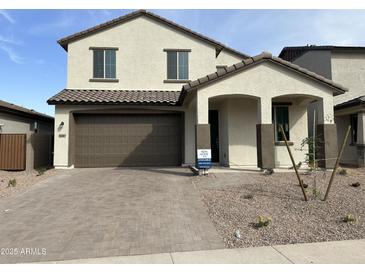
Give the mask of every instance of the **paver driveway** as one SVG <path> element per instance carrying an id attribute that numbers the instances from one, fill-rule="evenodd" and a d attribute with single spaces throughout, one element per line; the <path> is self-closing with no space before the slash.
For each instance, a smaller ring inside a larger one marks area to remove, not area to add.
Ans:
<path id="1" fill-rule="evenodd" d="M 207 214 L 198 192 L 191 183 L 192 179 L 189 170 L 182 168 L 120 169 L 104 168 L 102 169 L 79 169 L 58 171 L 56 175 L 33 187 L 23 194 L 0 200 L 0 248 L 7 252 L 6 248 L 18 248 L 18 252 L 27 250 L 21 248 L 32 248 L 31 252 L 46 248 L 47 255 L 0 255 L 0 262 L 19 262 L 40 261 L 141 254 L 194 250 L 224 248 L 223 241 L 217 233 Z"/>

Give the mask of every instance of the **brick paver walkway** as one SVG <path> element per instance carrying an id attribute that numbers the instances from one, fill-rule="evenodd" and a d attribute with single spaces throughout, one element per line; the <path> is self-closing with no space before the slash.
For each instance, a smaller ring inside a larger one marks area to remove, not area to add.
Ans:
<path id="1" fill-rule="evenodd" d="M 12 249 L 17 248 L 18 255 L 0 255 L 0 262 L 21 262 L 74 259 L 169 252 L 224 248 L 223 242 L 209 218 L 197 191 L 191 183 L 191 172 L 185 168 L 122 169 L 104 168 L 106 169 L 85 169 L 63 170 L 21 194 L 0 200 L 0 248 L 8 254 Z M 46 249 L 46 255 L 29 255 L 29 251 L 42 253 L 42 248 Z"/>

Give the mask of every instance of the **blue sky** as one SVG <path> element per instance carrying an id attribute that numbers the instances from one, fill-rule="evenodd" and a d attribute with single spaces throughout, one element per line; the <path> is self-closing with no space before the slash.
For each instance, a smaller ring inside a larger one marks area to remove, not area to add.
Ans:
<path id="1" fill-rule="evenodd" d="M 56 43 L 58 39 L 130 12 L 130 10 L 0 10 L 0 99 L 52 115 L 55 107 L 47 105 L 46 100 L 53 95 L 64 88 L 66 84 L 66 52 Z M 283 46 L 294 45 L 319 44 L 353 45 L 365 46 L 365 10 L 150 10 L 156 13 L 250 55 L 254 55 L 264 51 L 269 51 L 278 56 Z"/>

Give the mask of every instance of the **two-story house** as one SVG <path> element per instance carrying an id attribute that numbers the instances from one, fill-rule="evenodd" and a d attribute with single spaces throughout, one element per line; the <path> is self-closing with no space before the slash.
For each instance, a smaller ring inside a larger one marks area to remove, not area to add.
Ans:
<path id="1" fill-rule="evenodd" d="M 139 10 L 57 41 L 67 53 L 67 88 L 48 100 L 49 104 L 55 105 L 55 146 L 54 163 L 57 168 L 74 167 L 159 166 L 195 164 L 197 149 L 211 149 L 211 161 L 224 166 L 250 168 L 289 167 L 291 163 L 279 131 L 279 125 L 283 125 L 285 133 L 290 142 L 297 161 L 303 160 L 306 152 L 299 149 L 302 139 L 307 136 L 307 105 L 317 100 L 320 111 L 318 127 L 322 132 L 326 146 L 322 152 L 331 157 L 336 155 L 337 146 L 335 125 L 333 121 L 333 97 L 344 93 L 346 88 L 317 74 L 266 53 L 252 57 L 228 47 L 218 42 L 150 12 Z M 327 168 L 333 163 L 324 161 L 322 165 Z"/>
<path id="2" fill-rule="evenodd" d="M 279 57 L 303 67 L 345 86 L 349 88 L 349 91 L 342 95 L 334 97 L 334 108 L 335 122 L 337 126 L 338 138 L 339 145 L 340 145 L 349 125 L 351 125 L 351 134 L 345 147 L 341 163 L 361 166 L 365 166 L 365 101 L 365 47 L 343 46 L 319 46 L 309 45 L 311 46 L 291 47 L 285 47 L 280 53 Z M 308 107 L 309 134 L 312 135 L 312 126 L 315 122 L 314 115 L 317 106 L 315 102 Z"/>

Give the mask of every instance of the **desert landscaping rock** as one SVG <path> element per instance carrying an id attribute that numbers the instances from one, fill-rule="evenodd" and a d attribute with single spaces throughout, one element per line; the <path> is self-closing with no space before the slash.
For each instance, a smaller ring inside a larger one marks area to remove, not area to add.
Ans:
<path id="1" fill-rule="evenodd" d="M 40 175 L 39 171 L 34 170 L 30 171 L 6 171 L 0 170 L 0 199 L 6 197 L 19 193 L 24 192 L 32 186 L 54 175 L 58 170 L 50 169 L 45 171 Z M 13 187 L 8 187 L 8 181 L 14 179 L 16 180 L 16 185 Z"/>
<path id="2" fill-rule="evenodd" d="M 223 173 L 212 174 L 207 177 L 200 177 L 195 180 L 195 184 L 200 191 L 204 202 L 208 209 L 208 213 L 218 232 L 222 237 L 227 247 L 244 247 L 313 242 L 353 239 L 360 239 L 365 237 L 365 192 L 363 187 L 354 188 L 349 185 L 354 181 L 363 182 L 365 177 L 365 169 L 349 169 L 346 176 L 340 175 L 336 176 L 327 202 L 322 201 L 331 173 L 318 172 L 317 175 L 302 175 L 303 181 L 309 185 L 306 191 L 310 201 L 305 202 L 294 173 L 275 173 L 269 176 L 261 174 L 239 172 L 227 174 Z M 259 228 L 255 225 L 259 215 L 272 218 L 272 222 L 268 226 Z M 343 218 L 349 214 L 354 215 L 358 221 L 351 223 L 343 223 Z M 239 240 L 234 233 L 239 229 L 242 236 Z M 317 191 L 313 191 L 314 177 L 316 177 Z M 247 194 L 252 195 L 252 199 L 244 199 Z"/>

